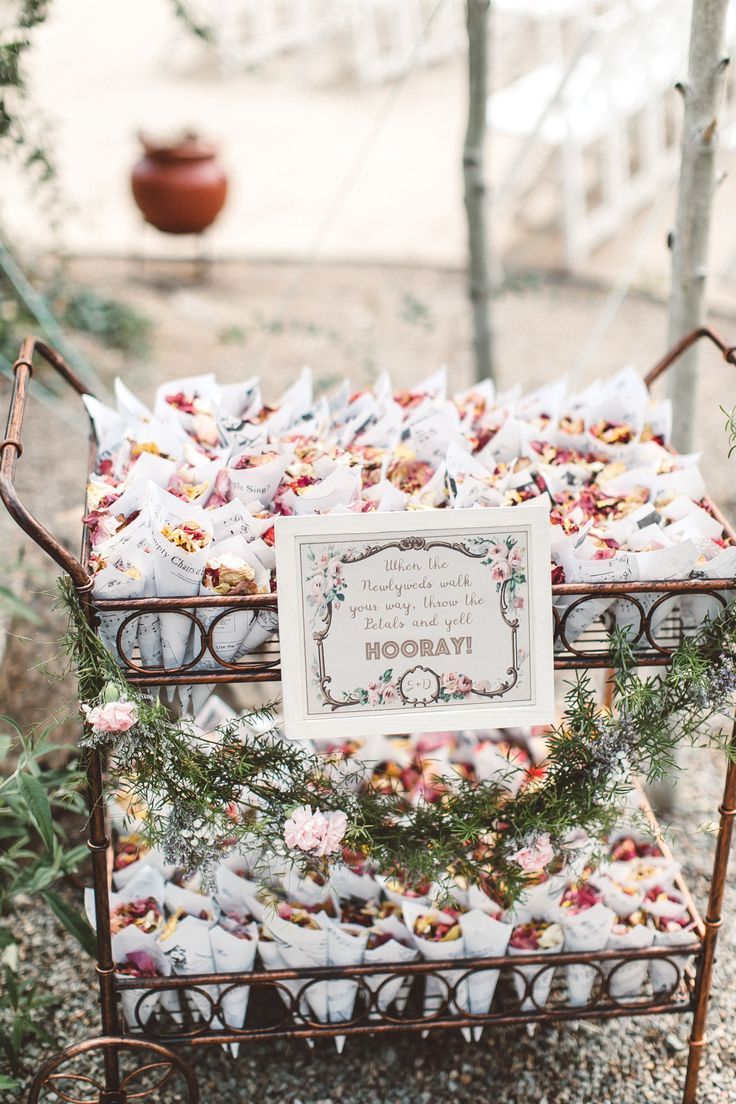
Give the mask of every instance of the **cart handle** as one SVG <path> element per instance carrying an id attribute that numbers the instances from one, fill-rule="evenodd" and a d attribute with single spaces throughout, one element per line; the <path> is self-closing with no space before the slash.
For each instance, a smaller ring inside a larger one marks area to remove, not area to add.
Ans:
<path id="1" fill-rule="evenodd" d="M 66 550 L 60 542 L 45 528 L 25 506 L 15 488 L 14 479 L 17 462 L 22 454 L 21 432 L 32 373 L 34 355 L 38 353 L 81 396 L 91 393 L 60 355 L 43 341 L 34 337 L 27 337 L 22 343 L 19 356 L 13 367 L 14 379 L 5 438 L 0 444 L 0 498 L 18 525 L 68 574 L 79 592 L 91 589 L 91 578 L 79 560 Z M 684 336 L 653 368 L 644 379 L 649 388 L 663 372 L 701 338 L 707 338 L 719 349 L 728 363 L 736 365 L 736 346 L 730 346 L 710 327 L 701 327 Z"/>
<path id="2" fill-rule="evenodd" d="M 687 334 L 664 355 L 645 377 L 645 382 L 648 388 L 678 359 L 699 340 L 704 337 L 711 341 L 721 352 L 725 361 L 732 365 L 736 365 L 736 346 L 730 345 L 715 331 L 711 327 L 703 326 Z"/>
<path id="3" fill-rule="evenodd" d="M 37 519 L 26 507 L 17 492 L 14 482 L 17 463 L 22 454 L 21 432 L 29 391 L 35 353 L 41 357 L 81 396 L 91 393 L 58 353 L 38 338 L 26 337 L 21 346 L 19 356 L 13 367 L 14 380 L 8 416 L 5 439 L 0 442 L 0 497 L 16 523 L 69 575 L 78 591 L 91 588 L 91 579 L 79 560 L 70 553 Z"/>

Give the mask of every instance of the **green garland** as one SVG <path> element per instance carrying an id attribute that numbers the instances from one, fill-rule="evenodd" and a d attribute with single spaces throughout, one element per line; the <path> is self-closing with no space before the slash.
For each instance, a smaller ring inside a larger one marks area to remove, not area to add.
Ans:
<path id="1" fill-rule="evenodd" d="M 410 807 L 400 796 L 359 789 L 348 765 L 342 773 L 303 746 L 283 740 L 273 726 L 273 705 L 223 725 L 205 739 L 196 733 L 190 720 L 174 717 L 167 707 L 133 687 L 88 624 L 71 584 L 61 583 L 62 601 L 70 616 L 65 646 L 77 673 L 81 706 L 93 708 L 113 699 L 133 703 L 138 721 L 127 733 L 98 735 L 87 729 L 83 744 L 109 752 L 108 780 L 113 793 L 125 786 L 130 797 L 148 810 L 144 833 L 149 844 L 162 848 L 167 860 L 191 868 L 211 869 L 229 847 L 264 848 L 307 866 L 315 860 L 285 847 L 284 826 L 294 808 L 309 804 L 327 813 L 342 810 L 348 819 L 344 845 L 369 855 L 384 872 L 401 871 L 409 880 L 425 878 L 447 883 L 449 869 L 473 882 L 501 886 L 508 903 L 520 894 L 527 877 L 513 858 L 514 852 L 547 834 L 560 859 L 570 833 L 580 829 L 598 838 L 612 827 L 623 805 L 630 772 L 654 781 L 675 767 L 674 751 L 681 742 L 714 744 L 733 752 L 729 735 L 713 727 L 713 719 L 729 710 L 736 688 L 736 602 L 678 647 L 667 670 L 644 680 L 634 672 L 633 656 L 621 634 L 614 639 L 617 664 L 613 684 L 613 712 L 599 705 L 587 673 L 569 683 L 564 720 L 548 737 L 549 755 L 544 776 L 513 795 L 502 779 L 491 783 L 461 782 L 440 802 Z"/>

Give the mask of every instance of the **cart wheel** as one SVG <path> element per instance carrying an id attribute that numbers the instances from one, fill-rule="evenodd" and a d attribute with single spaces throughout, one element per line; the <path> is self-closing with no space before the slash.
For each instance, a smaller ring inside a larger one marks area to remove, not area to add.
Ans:
<path id="1" fill-rule="evenodd" d="M 196 1077 L 191 1067 L 167 1047 L 151 1041 L 114 1037 L 96 1037 L 71 1046 L 46 1062 L 33 1079 L 28 1098 L 28 1104 L 40 1104 L 47 1100 L 61 1101 L 65 1104 L 132 1104 L 140 1101 L 163 1102 L 162 1091 L 169 1086 L 177 1092 L 176 1100 L 182 1100 L 180 1093 L 184 1090 L 186 1104 L 198 1104 L 199 1095 Z M 89 1058 L 88 1073 L 65 1067 L 80 1065 L 80 1059 Z"/>

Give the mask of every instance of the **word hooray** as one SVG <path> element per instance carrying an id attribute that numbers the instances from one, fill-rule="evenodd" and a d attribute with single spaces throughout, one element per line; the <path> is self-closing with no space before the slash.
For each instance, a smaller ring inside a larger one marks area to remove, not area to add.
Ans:
<path id="1" fill-rule="evenodd" d="M 436 640 L 426 639 L 407 639 L 400 643 L 392 640 L 381 642 L 365 642 L 365 654 L 366 660 L 393 659 L 400 655 L 407 658 L 444 655 L 467 655 L 472 654 L 472 639 L 469 635 L 459 637 L 441 638 Z"/>

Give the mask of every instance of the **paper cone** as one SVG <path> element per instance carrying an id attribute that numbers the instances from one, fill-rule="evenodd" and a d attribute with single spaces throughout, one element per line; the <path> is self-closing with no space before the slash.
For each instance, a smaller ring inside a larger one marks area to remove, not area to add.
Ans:
<path id="1" fill-rule="evenodd" d="M 198 608 L 197 615 L 206 632 L 214 625 L 212 636 L 213 646 L 218 658 L 208 648 L 197 664 L 198 669 L 209 670 L 219 667 L 219 661 L 234 662 L 244 651 L 248 637 L 254 625 L 256 614 L 253 610 L 241 609 L 227 610 L 221 607 Z M 218 562 L 219 557 L 227 555 L 236 556 L 253 570 L 258 593 L 267 593 L 269 588 L 269 575 L 254 552 L 237 538 L 229 538 L 228 540 L 213 544 L 207 553 L 207 562 Z M 194 648 L 199 651 L 203 641 L 198 628 L 194 635 Z M 210 596 L 213 592 L 201 582 L 199 596 Z"/>
<path id="2" fill-rule="evenodd" d="M 200 894 L 192 890 L 181 887 L 172 882 L 167 882 L 165 888 L 165 904 L 168 911 L 173 914 L 180 911 L 193 918 L 211 925 L 215 922 L 216 911 L 214 902 L 211 896 Z"/>
<path id="3" fill-rule="evenodd" d="M 135 497 L 130 502 L 130 511 L 140 509 L 138 516 L 121 530 L 99 545 L 97 552 L 109 562 L 126 561 L 137 564 L 143 575 L 142 597 L 156 597 L 155 567 L 150 548 L 150 530 L 147 500 L 148 492 L 146 487 L 135 488 Z M 129 631 L 136 634 L 142 665 L 146 668 L 159 667 L 163 665 L 158 614 L 141 614 L 130 622 Z"/>
<path id="4" fill-rule="evenodd" d="M 611 862 L 607 869 L 607 876 L 615 883 L 628 886 L 635 885 L 641 888 L 645 892 L 657 886 L 668 887 L 680 870 L 680 864 L 667 857 L 647 857 L 637 858 L 626 861 Z"/>
<path id="5" fill-rule="evenodd" d="M 285 966 L 296 969 L 311 967 L 320 967 L 328 965 L 328 934 L 323 928 L 319 930 L 304 928 L 283 919 L 275 914 L 267 914 L 263 921 L 264 925 L 278 944 L 278 950 Z M 306 1001 L 314 1017 L 321 1023 L 328 1022 L 328 1004 L 326 982 L 309 983 L 307 979 L 300 979 L 296 985 L 296 992 L 305 989 L 300 1001 Z"/>
<path id="6" fill-rule="evenodd" d="M 664 960 L 652 959 L 649 963 L 650 976 L 654 992 L 658 993 L 670 990 L 674 985 L 676 978 L 673 966 Z M 689 927 L 671 932 L 654 931 L 654 947 L 676 947 L 696 943 L 698 938 L 693 924 Z M 678 968 L 681 977 L 690 958 L 690 955 L 673 955 L 672 957 Z"/>
<path id="7" fill-rule="evenodd" d="M 560 909 L 560 921 L 565 933 L 565 950 L 572 952 L 585 952 L 605 949 L 615 917 L 611 909 L 600 903 L 588 909 L 570 916 L 567 910 Z M 598 975 L 594 967 L 583 964 L 569 964 L 566 969 L 567 986 L 570 1004 L 576 1008 L 588 1004 L 594 983 Z"/>
<path id="8" fill-rule="evenodd" d="M 144 568 L 137 563 L 120 561 L 119 565 L 111 564 L 94 574 L 93 595 L 95 599 L 136 599 L 144 596 L 146 585 Z M 118 649 L 117 640 L 118 630 L 127 616 L 125 611 L 99 613 L 99 635 L 105 647 L 122 666 L 123 662 Z M 138 633 L 138 622 L 134 620 L 127 624 L 122 634 L 120 649 L 123 657 L 133 660 Z M 126 573 L 129 567 L 138 572 L 138 578 L 134 578 Z"/>
<path id="9" fill-rule="evenodd" d="M 289 964 L 284 959 L 281 953 L 280 944 L 273 940 L 267 931 L 265 938 L 262 930 L 258 942 L 258 954 L 265 970 L 278 970 L 288 968 Z M 300 980 L 279 981 L 276 991 L 287 1008 L 291 1010 L 298 1010 L 296 999 L 304 982 Z M 293 998 L 293 1003 L 289 998 Z"/>
<path id="10" fill-rule="evenodd" d="M 287 467 L 294 459 L 293 450 L 285 449 L 272 462 L 258 466 L 239 469 L 233 466 L 240 456 L 248 455 L 253 452 L 262 454 L 263 449 L 243 450 L 231 456 L 227 470 L 230 482 L 232 498 L 237 499 L 246 506 L 255 500 L 261 502 L 266 508 L 270 507 L 275 493 L 281 482 Z"/>
<path id="11" fill-rule="evenodd" d="M 515 925 L 533 920 L 550 920 L 557 921 L 559 904 L 563 894 L 568 875 L 566 871 L 553 875 L 542 881 L 523 890 L 513 909 L 513 921 Z"/>
<path id="12" fill-rule="evenodd" d="M 418 957 L 418 948 L 411 946 L 412 936 L 408 929 L 395 917 L 391 916 L 376 922 L 376 930 L 390 933 L 394 938 L 380 946 L 372 949 L 366 949 L 364 953 L 364 963 L 374 965 L 393 963 L 405 963 L 413 961 Z M 411 976 L 376 973 L 364 976 L 364 980 L 371 992 L 377 1008 L 371 1011 L 370 1018 L 380 1018 L 380 1012 L 387 1010 L 394 1002 L 397 1012 L 401 1013 L 405 1006 L 412 980 Z"/>
<path id="13" fill-rule="evenodd" d="M 186 976 L 191 975 L 208 974 L 214 972 L 214 959 L 210 939 L 210 923 L 188 915 L 179 922 L 173 935 L 160 943 L 161 949 L 170 956 L 175 974 Z M 187 990 L 182 993 L 186 998 L 194 1018 L 200 1017 L 215 1029 L 222 1026 L 213 1015 L 213 1008 L 217 999 L 217 987 L 201 985 L 196 989 Z M 182 1021 L 175 1015 L 177 1022 Z"/>
<path id="14" fill-rule="evenodd" d="M 111 945 L 113 961 L 120 964 L 125 963 L 130 952 L 144 951 L 155 963 L 158 976 L 167 977 L 171 975 L 172 967 L 153 935 L 147 935 L 132 926 L 128 926 L 114 936 Z M 121 1003 L 124 1017 L 129 1026 L 135 1030 L 146 1026 L 152 1015 L 161 1002 L 162 993 L 156 990 L 136 989 L 120 990 Z"/>
<path id="15" fill-rule="evenodd" d="M 460 922 L 464 940 L 466 957 L 479 959 L 500 956 L 505 954 L 513 928 L 511 924 L 494 918 L 477 907 L 460 916 Z M 467 1000 L 462 1006 L 464 1010 L 476 1015 L 486 1014 L 490 1010 L 498 981 L 499 969 L 494 969 L 470 974 L 467 980 Z M 467 1041 L 479 1041 L 484 1028 L 479 1025 L 468 1029 L 462 1029 Z"/>
<path id="16" fill-rule="evenodd" d="M 687 905 L 684 895 L 678 891 L 668 889 L 668 896 L 675 900 L 651 901 L 645 900 L 643 908 L 656 921 L 663 919 L 683 919 L 688 916 Z M 694 924 L 690 923 L 686 928 L 679 927 L 670 932 L 661 932 L 655 927 L 654 946 L 674 947 L 691 944 L 698 939 Z M 674 968 L 663 960 L 652 959 L 649 964 L 651 980 L 655 993 L 670 989 L 674 985 L 676 978 Z M 687 963 L 689 956 L 673 956 L 681 974 Z"/>
<path id="17" fill-rule="evenodd" d="M 640 996 L 650 968 L 651 960 L 642 959 L 609 963 L 606 967 L 608 978 L 608 992 L 611 998 L 618 1001 L 629 999 L 635 999 Z M 627 950 L 642 949 L 652 945 L 654 938 L 654 929 L 647 925 L 638 924 L 623 934 L 610 933 L 606 949 L 611 950 Z"/>
<path id="18" fill-rule="evenodd" d="M 617 916 L 626 917 L 641 908 L 646 891 L 639 887 L 625 887 L 629 889 L 634 889 L 634 893 L 625 891 L 623 885 L 607 878 L 603 878 L 599 883 L 603 896 L 603 903 L 614 912 Z"/>
<path id="19" fill-rule="evenodd" d="M 450 1013 L 454 1006 L 461 1008 L 465 1006 L 468 1000 L 468 991 L 467 982 L 462 982 L 453 996 L 451 991 L 463 974 L 463 970 L 441 970 L 436 976 L 431 974 L 424 975 L 425 984 L 424 1001 L 424 1016 L 429 1017 L 440 1010 L 447 1003 Z M 413 928 L 417 919 L 428 912 L 442 914 L 442 910 L 406 902 L 403 907 L 404 923 L 411 933 L 415 945 L 423 958 L 427 961 L 437 961 L 466 958 L 464 937 L 447 942 L 424 939 L 416 935 Z M 451 923 L 453 918 L 446 917 Z"/>
<path id="20" fill-rule="evenodd" d="M 138 867 L 134 875 L 119 892 L 111 890 L 109 894 L 109 903 L 111 914 L 118 906 L 132 901 L 151 898 L 155 900 L 163 915 L 164 901 L 164 880 L 159 870 L 150 865 L 142 865 L 137 863 L 132 865 Z M 91 927 L 96 931 L 95 896 L 94 889 L 87 887 L 84 892 L 85 912 Z"/>
<path id="21" fill-rule="evenodd" d="M 198 594 L 212 536 L 212 526 L 205 512 L 193 505 L 185 502 L 158 488 L 152 487 L 149 509 L 151 553 L 153 558 L 157 596 L 162 597 L 186 597 Z M 191 620 L 180 613 L 168 612 L 160 615 L 161 637 L 164 667 L 169 668 L 179 667 L 183 661 L 192 628 Z M 196 521 L 206 535 L 208 544 L 192 553 L 179 548 L 163 536 L 163 527 L 184 524 L 189 521 Z"/>
<path id="22" fill-rule="evenodd" d="M 372 873 L 358 874 L 345 865 L 339 864 L 332 871 L 330 881 L 336 892 L 341 900 L 355 899 L 367 902 L 379 898 L 381 891 L 381 886 Z"/>
<path id="23" fill-rule="evenodd" d="M 532 980 L 546 968 L 542 963 L 533 965 L 519 966 L 514 967 L 514 983 L 518 998 L 522 1001 L 520 1011 L 525 1012 L 538 1011 L 544 1008 L 551 988 L 555 970 L 547 969 L 536 981 Z M 561 952 L 563 947 L 563 939 L 558 946 L 541 951 L 533 952 L 551 956 Z M 532 952 L 522 950 L 509 946 L 507 952 L 509 956 L 528 954 Z M 530 995 L 524 999 L 525 987 L 524 982 L 532 982 Z"/>
<path id="24" fill-rule="evenodd" d="M 323 924 L 328 934 L 328 965 L 345 967 L 362 964 L 369 930 L 358 926 L 342 924 L 322 913 L 317 915 L 318 922 Z M 327 991 L 328 1022 L 333 1023 L 347 1022 L 352 1018 L 359 986 L 357 980 L 334 980 L 326 983 Z M 341 1051 L 342 1045 L 337 1050 Z"/>
<path id="25" fill-rule="evenodd" d="M 266 909 L 260 897 L 264 888 L 261 882 L 257 882 L 238 875 L 224 863 L 218 867 L 216 874 L 216 898 L 218 903 L 224 911 L 232 911 L 238 913 L 247 911 L 259 921 L 263 921 Z"/>
<path id="26" fill-rule="evenodd" d="M 258 942 L 258 932 L 256 924 L 249 925 L 250 939 L 241 939 L 217 925 L 210 930 L 210 940 L 216 973 L 240 973 L 253 971 Z M 225 1026 L 238 1029 L 243 1027 L 247 1011 L 250 989 L 248 985 L 240 984 L 229 990 L 225 987 L 218 991 L 222 1016 Z"/>

